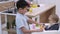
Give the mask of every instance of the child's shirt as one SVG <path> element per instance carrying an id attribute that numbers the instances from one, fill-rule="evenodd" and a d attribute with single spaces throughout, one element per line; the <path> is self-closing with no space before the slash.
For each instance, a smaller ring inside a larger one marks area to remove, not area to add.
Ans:
<path id="1" fill-rule="evenodd" d="M 25 27 L 28 31 L 29 29 L 29 27 L 27 21 L 29 18 L 26 16 L 19 13 L 17 13 L 16 18 L 16 28 L 17 34 L 24 34 L 21 29 L 23 27 Z"/>
<path id="2" fill-rule="evenodd" d="M 59 30 L 59 24 L 54 24 L 50 26 L 45 28 L 45 30 Z"/>

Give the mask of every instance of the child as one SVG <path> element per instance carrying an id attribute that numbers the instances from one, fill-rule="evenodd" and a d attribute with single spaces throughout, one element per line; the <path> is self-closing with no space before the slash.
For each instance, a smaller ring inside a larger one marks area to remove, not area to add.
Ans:
<path id="1" fill-rule="evenodd" d="M 58 25 L 59 17 L 55 14 L 53 14 L 49 16 L 49 20 L 50 26 L 45 28 L 45 30 L 58 30 L 59 28 L 59 23 Z"/>
<path id="2" fill-rule="evenodd" d="M 16 20 L 16 26 L 17 34 L 29 34 L 33 32 L 42 32 L 43 30 L 42 29 L 36 30 L 29 30 L 29 27 L 27 22 L 31 23 L 38 24 L 38 23 L 29 18 L 25 15 L 24 15 L 27 11 L 28 6 L 29 8 L 29 4 L 25 1 L 21 0 L 23 1 L 18 0 L 20 1 L 17 1 L 16 5 L 17 9 Z"/>

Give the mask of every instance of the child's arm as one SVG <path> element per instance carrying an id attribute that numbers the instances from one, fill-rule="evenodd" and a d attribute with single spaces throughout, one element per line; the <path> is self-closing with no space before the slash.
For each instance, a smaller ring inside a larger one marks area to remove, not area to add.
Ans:
<path id="1" fill-rule="evenodd" d="M 28 21 L 29 23 L 40 24 L 38 23 L 37 22 L 32 20 L 32 19 L 29 18 Z"/>
<path id="2" fill-rule="evenodd" d="M 37 32 L 42 32 L 43 30 L 42 29 L 36 30 L 26 30 L 23 26 L 21 29 L 24 33 L 28 33 Z"/>

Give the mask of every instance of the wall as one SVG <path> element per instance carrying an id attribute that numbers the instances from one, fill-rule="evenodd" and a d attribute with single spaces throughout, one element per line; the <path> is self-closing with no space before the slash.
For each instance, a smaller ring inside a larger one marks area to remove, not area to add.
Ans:
<path id="1" fill-rule="evenodd" d="M 50 4 L 56 4 L 56 13 L 60 18 L 59 12 L 60 14 L 60 0 L 39 0 L 39 3 Z"/>

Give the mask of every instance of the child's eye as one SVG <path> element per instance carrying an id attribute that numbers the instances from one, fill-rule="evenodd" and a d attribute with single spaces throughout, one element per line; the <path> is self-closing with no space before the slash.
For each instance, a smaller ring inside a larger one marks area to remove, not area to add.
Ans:
<path id="1" fill-rule="evenodd" d="M 29 11 L 29 9 L 26 10 Z"/>

